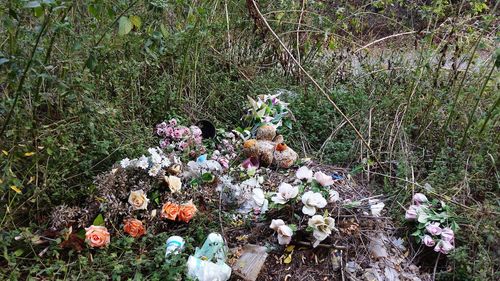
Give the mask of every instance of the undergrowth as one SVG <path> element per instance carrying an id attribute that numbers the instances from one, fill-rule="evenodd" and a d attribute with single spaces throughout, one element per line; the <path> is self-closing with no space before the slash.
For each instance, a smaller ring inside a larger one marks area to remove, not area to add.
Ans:
<path id="1" fill-rule="evenodd" d="M 101 1 L 15 1 L 0 3 L 0 87 L 2 91 L 0 104 L 1 138 L 0 219 L 1 279 L 24 279 L 155 280 L 178 279 L 185 267 L 176 259 L 164 264 L 164 244 L 167 233 L 135 242 L 126 237 L 114 240 L 107 251 L 74 253 L 61 250 L 56 243 L 37 245 L 35 239 L 48 229 L 48 216 L 54 206 L 74 203 L 91 194 L 93 177 L 109 168 L 119 159 L 140 154 L 155 143 L 152 126 L 169 116 L 177 115 L 192 123 L 204 118 L 229 129 L 245 125 L 241 119 L 246 97 L 280 91 L 294 114 L 293 128 L 283 133 L 300 154 L 331 164 L 352 167 L 381 192 L 394 199 L 390 212 L 397 219 L 401 217 L 413 191 L 430 192 L 448 204 L 460 218 L 456 251 L 440 263 L 437 277 L 443 280 L 498 280 L 499 194 L 498 152 L 499 148 L 499 107 L 498 4 L 493 1 L 420 1 L 404 4 L 400 1 L 384 0 L 361 6 L 355 1 L 262 1 L 257 3 L 271 26 L 370 144 L 374 155 L 366 149 L 343 118 L 310 82 L 273 38 L 249 1 Z M 189 248 L 200 244 L 206 234 L 203 221 L 195 221 L 190 234 Z M 378 39 L 383 39 L 378 44 L 362 47 Z M 17 241 L 20 235 L 33 239 Z M 389 39 L 384 36 L 407 32 Z"/>

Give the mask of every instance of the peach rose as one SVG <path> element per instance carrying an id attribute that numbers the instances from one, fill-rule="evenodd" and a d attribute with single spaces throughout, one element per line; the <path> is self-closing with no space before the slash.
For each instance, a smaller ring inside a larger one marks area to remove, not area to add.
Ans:
<path id="1" fill-rule="evenodd" d="M 168 202 L 163 205 L 161 213 L 161 217 L 164 218 L 175 221 L 180 211 L 180 206 L 177 204 L 169 202 Z"/>
<path id="2" fill-rule="evenodd" d="M 145 234 L 145 229 L 143 225 L 142 221 L 135 219 L 128 219 L 124 221 L 124 232 L 135 238 L 137 238 Z"/>
<path id="3" fill-rule="evenodd" d="M 85 240 L 89 246 L 93 247 L 94 248 L 99 248 L 107 246 L 110 242 L 110 235 L 106 227 L 102 226 L 98 226 L 92 225 L 90 227 L 86 228 L 85 227 L 86 235 L 85 233 L 86 238 Z"/>
<path id="4" fill-rule="evenodd" d="M 180 208 L 179 216 L 179 220 L 183 221 L 187 223 L 194 217 L 197 211 L 197 209 L 195 205 L 191 201 L 186 204 L 181 205 Z"/>

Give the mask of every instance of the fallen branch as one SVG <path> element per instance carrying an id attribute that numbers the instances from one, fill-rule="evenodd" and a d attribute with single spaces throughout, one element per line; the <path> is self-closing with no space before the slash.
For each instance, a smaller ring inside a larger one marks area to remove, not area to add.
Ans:
<path id="1" fill-rule="evenodd" d="M 327 245 L 329 244 L 318 244 L 317 247 L 324 248 L 331 248 L 341 250 L 347 250 L 347 246 Z M 305 246 L 309 246 L 312 247 L 313 243 L 311 242 L 299 241 L 295 243 L 301 245 Z"/>

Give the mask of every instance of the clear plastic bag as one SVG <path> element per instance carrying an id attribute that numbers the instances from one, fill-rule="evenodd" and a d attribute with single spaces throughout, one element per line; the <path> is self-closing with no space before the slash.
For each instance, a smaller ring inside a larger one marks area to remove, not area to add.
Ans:
<path id="1" fill-rule="evenodd" d="M 231 268 L 225 263 L 227 250 L 221 235 L 216 233 L 210 233 L 201 248 L 196 248 L 195 254 L 189 257 L 187 264 L 188 268 L 188 276 L 199 280 L 200 281 L 225 281 L 229 279 L 231 275 Z"/>

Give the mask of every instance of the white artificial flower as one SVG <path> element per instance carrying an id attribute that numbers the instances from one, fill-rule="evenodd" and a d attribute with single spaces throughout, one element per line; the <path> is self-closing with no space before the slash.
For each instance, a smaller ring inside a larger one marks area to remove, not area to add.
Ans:
<path id="1" fill-rule="evenodd" d="M 271 223 L 270 228 L 274 230 L 278 233 L 278 243 L 281 245 L 285 245 L 290 244 L 293 233 L 293 231 L 289 226 L 285 225 L 284 221 L 280 219 L 276 220 L 273 219 Z"/>
<path id="2" fill-rule="evenodd" d="M 296 177 L 301 180 L 305 179 L 307 180 L 312 179 L 313 175 L 312 169 L 311 171 L 308 167 L 304 166 L 301 166 L 296 172 Z"/>
<path id="3" fill-rule="evenodd" d="M 121 160 L 120 163 L 121 167 L 125 169 L 126 168 L 130 166 L 131 162 L 129 158 L 125 158 Z"/>
<path id="4" fill-rule="evenodd" d="M 165 176 L 164 180 L 166 181 L 172 193 L 176 193 L 181 191 L 182 185 L 181 179 L 179 177 L 170 175 L 169 177 Z"/>
<path id="5" fill-rule="evenodd" d="M 161 167 L 169 167 L 171 165 L 171 161 L 166 157 L 163 157 L 163 158 L 161 162 Z"/>
<path id="6" fill-rule="evenodd" d="M 320 242 L 324 240 L 331 234 L 332 230 L 336 230 L 335 226 L 335 222 L 333 218 L 329 217 L 325 218 L 323 216 L 319 215 L 315 215 L 308 220 L 308 226 L 313 228 L 313 236 L 316 240 L 313 245 L 313 247 L 317 247 L 317 246 Z"/>
<path id="7" fill-rule="evenodd" d="M 153 164 L 161 164 L 162 158 L 162 157 L 158 151 L 158 149 L 156 148 L 149 148 L 148 151 L 149 152 L 151 156 L 151 160 Z"/>
<path id="8" fill-rule="evenodd" d="M 327 175 L 320 171 L 314 174 L 314 176 L 316 180 L 320 185 L 324 187 L 332 185 L 334 182 L 333 178 L 332 177 Z"/>
<path id="9" fill-rule="evenodd" d="M 385 206 L 385 204 L 379 200 L 377 199 L 370 199 L 369 201 L 371 213 L 373 216 L 378 217 L 380 216 L 382 211 Z"/>
<path id="10" fill-rule="evenodd" d="M 157 164 L 154 164 L 151 168 L 150 170 L 149 168 L 148 174 L 153 177 L 157 176 L 161 169 L 161 165 Z"/>
<path id="11" fill-rule="evenodd" d="M 338 192 L 334 190 L 330 190 L 329 193 L 329 202 L 333 202 L 332 203 L 336 202 L 340 200 L 340 196 Z"/>
<path id="12" fill-rule="evenodd" d="M 265 201 L 265 196 L 263 190 L 260 188 L 254 188 L 252 192 L 252 198 L 257 206 L 263 206 Z"/>
<path id="13" fill-rule="evenodd" d="M 302 195 L 302 202 L 304 205 L 302 209 L 302 212 L 307 215 L 312 216 L 316 213 L 316 208 L 322 208 L 326 206 L 327 202 L 320 193 L 317 193 L 310 191 L 306 192 Z"/>
<path id="14" fill-rule="evenodd" d="M 278 188 L 278 192 L 275 196 L 271 198 L 272 201 L 279 204 L 284 204 L 288 202 L 291 199 L 295 198 L 298 194 L 299 190 L 298 186 L 291 186 L 290 184 L 286 183 L 281 183 Z"/>
<path id="15" fill-rule="evenodd" d="M 262 214 L 266 212 L 268 209 L 269 202 L 268 201 L 265 197 L 264 191 L 260 188 L 254 188 L 252 191 L 252 198 L 253 202 L 252 206 L 254 210 L 255 211 Z"/>
<path id="16" fill-rule="evenodd" d="M 148 158 L 143 155 L 137 160 L 136 165 L 136 167 L 144 169 L 144 170 L 148 168 L 149 167 L 149 163 Z"/>

